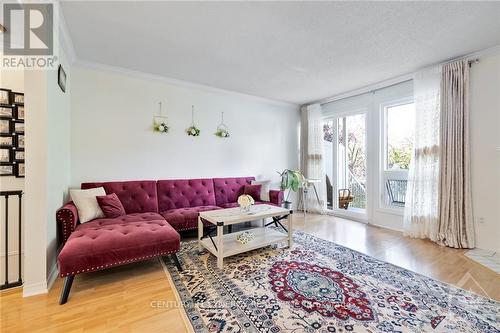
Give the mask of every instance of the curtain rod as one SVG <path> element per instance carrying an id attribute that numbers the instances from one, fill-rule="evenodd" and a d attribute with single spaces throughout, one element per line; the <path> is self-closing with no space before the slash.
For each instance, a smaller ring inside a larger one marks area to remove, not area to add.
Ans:
<path id="1" fill-rule="evenodd" d="M 381 90 L 397 85 L 407 82 L 412 80 L 413 78 L 407 75 L 391 81 L 390 83 L 384 84 L 385 81 L 381 82 L 362 88 L 340 95 L 337 95 L 337 97 L 333 97 L 325 100 L 322 102 L 318 102 L 321 106 L 332 103 L 337 101 L 370 93 L 374 93 Z M 370 89 L 369 86 L 376 87 Z M 311 103 L 314 104 L 316 103 Z"/>
<path id="2" fill-rule="evenodd" d="M 326 99 L 322 102 L 318 101 L 321 106 L 334 102 L 348 98 L 354 97 L 365 94 L 369 93 L 373 93 L 383 89 L 391 87 L 414 79 L 410 77 L 411 73 L 391 80 L 388 80 L 380 82 L 358 89 L 339 95 Z M 474 63 L 475 64 L 479 63 L 480 58 L 474 58 L 467 61 L 470 68 Z M 462 59 L 467 58 L 467 56 L 464 57 L 456 58 L 449 61 L 438 64 L 439 65 L 444 65 Z M 368 87 L 376 87 L 371 89 Z M 314 103 L 307 103 L 310 104 L 316 104 Z M 384 84 L 385 81 L 388 84 Z"/>
<path id="3" fill-rule="evenodd" d="M 470 68 L 473 64 L 475 64 L 479 63 L 479 58 L 475 58 L 475 59 L 468 60 L 468 64 Z"/>

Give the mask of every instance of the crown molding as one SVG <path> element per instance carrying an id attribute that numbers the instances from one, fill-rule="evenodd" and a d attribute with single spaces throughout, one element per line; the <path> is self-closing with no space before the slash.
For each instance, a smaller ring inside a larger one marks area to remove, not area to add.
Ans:
<path id="1" fill-rule="evenodd" d="M 117 73 L 124 75 L 142 79 L 158 81 L 176 86 L 200 90 L 213 93 L 217 93 L 237 96 L 265 103 L 276 105 L 292 107 L 299 107 L 299 104 L 252 95 L 239 92 L 186 81 L 140 71 L 133 70 L 121 67 L 103 64 L 101 63 L 83 60 L 78 58 L 72 40 L 64 15 L 59 4 L 59 28 L 61 44 L 67 54 L 71 64 L 94 69 Z"/>
<path id="2" fill-rule="evenodd" d="M 207 92 L 238 96 L 244 98 L 269 104 L 283 106 L 294 107 L 298 108 L 299 104 L 252 95 L 239 92 L 186 81 L 140 71 L 125 68 L 117 66 L 108 65 L 96 62 L 80 59 L 77 54 L 60 4 L 60 0 L 56 0 L 59 18 L 59 39 L 63 48 L 66 52 L 71 64 L 98 70 L 102 70 L 117 73 L 124 75 L 147 80 L 153 80 L 180 87 L 195 89 Z"/>
<path id="3" fill-rule="evenodd" d="M 470 60 L 472 58 L 496 54 L 500 53 L 500 44 L 488 48 L 477 51 L 466 56 L 464 57 Z"/>
<path id="4" fill-rule="evenodd" d="M 299 108 L 299 104 L 262 97 L 224 89 L 177 79 L 170 78 L 163 76 L 140 71 L 133 70 L 121 67 L 77 59 L 74 64 L 74 65 L 91 69 L 111 72 L 131 77 L 145 80 L 156 81 L 175 86 L 180 87 L 200 90 L 205 92 L 222 94 L 244 98 L 255 101 L 273 105 L 290 107 Z"/>
<path id="5" fill-rule="evenodd" d="M 430 64 L 421 68 L 416 71 L 392 78 L 367 85 L 360 88 L 351 90 L 329 97 L 312 101 L 302 105 L 306 106 L 314 104 L 327 104 L 339 100 L 382 89 L 400 83 L 413 79 L 416 72 L 432 66 L 442 65 L 459 59 L 473 60 L 473 59 L 492 54 L 500 53 L 500 44 L 484 49 L 483 49 L 457 57 L 452 58 L 439 63 Z"/>
<path id="6" fill-rule="evenodd" d="M 59 29 L 58 28 L 59 36 L 59 40 L 63 49 L 65 50 L 69 60 L 70 64 L 74 64 L 77 60 L 77 57 L 73 42 L 65 19 L 64 14 L 61 7 L 60 1 L 56 1 L 58 13 Z"/>

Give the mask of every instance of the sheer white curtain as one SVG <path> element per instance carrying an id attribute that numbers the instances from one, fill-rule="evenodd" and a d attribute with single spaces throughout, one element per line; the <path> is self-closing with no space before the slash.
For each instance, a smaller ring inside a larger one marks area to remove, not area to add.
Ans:
<path id="1" fill-rule="evenodd" d="M 321 108 L 322 107 L 318 104 L 301 107 L 301 117 L 302 135 L 303 139 L 301 143 L 302 149 L 302 172 L 307 179 L 317 179 L 321 182 L 315 184 L 320 200 L 319 204 L 312 187 L 310 187 L 307 199 L 307 210 L 322 214 L 326 212 L 326 187 L 325 164 L 325 158 L 323 140 L 323 122 Z"/>
<path id="2" fill-rule="evenodd" d="M 414 149 L 415 149 L 409 172 L 404 217 L 404 235 L 419 238 L 428 238 L 434 241 L 438 241 L 438 227 L 439 213 L 438 209 L 439 197 L 439 178 L 440 162 L 439 155 L 440 133 L 440 91 L 441 67 L 436 66 L 414 74 L 414 95 L 416 120 Z"/>

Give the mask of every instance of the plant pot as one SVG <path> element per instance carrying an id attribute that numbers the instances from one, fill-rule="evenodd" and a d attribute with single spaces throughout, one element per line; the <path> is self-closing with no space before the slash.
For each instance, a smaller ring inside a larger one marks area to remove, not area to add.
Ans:
<path id="1" fill-rule="evenodd" d="M 286 209 L 291 209 L 292 203 L 293 202 L 287 201 L 283 201 L 282 203 L 282 207 Z"/>

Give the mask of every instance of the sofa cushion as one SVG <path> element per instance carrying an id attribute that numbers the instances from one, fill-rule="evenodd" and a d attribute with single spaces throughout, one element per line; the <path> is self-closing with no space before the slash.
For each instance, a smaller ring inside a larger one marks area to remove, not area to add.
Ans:
<path id="1" fill-rule="evenodd" d="M 101 186 L 96 188 L 82 190 L 76 189 L 70 189 L 70 195 L 73 202 L 77 208 L 80 221 L 80 223 L 84 223 L 97 218 L 101 218 L 105 216 L 97 201 L 97 196 L 105 195 L 105 190 Z"/>
<path id="2" fill-rule="evenodd" d="M 160 213 L 174 229 L 178 231 L 196 229 L 198 225 L 198 213 L 204 211 L 216 210 L 222 208 L 215 206 L 200 206 L 196 207 L 191 207 L 172 209 Z"/>
<path id="3" fill-rule="evenodd" d="M 229 203 L 223 204 L 219 207 L 224 208 L 230 208 L 239 207 L 239 204 L 236 202 L 231 202 L 233 203 Z M 255 205 L 264 204 L 274 205 L 272 203 L 263 201 L 255 201 Z"/>
<path id="4" fill-rule="evenodd" d="M 156 181 L 145 180 L 143 181 L 125 181 L 96 183 L 82 183 L 80 188 L 85 189 L 99 187 L 103 186 L 107 194 L 116 193 L 122 204 L 127 214 L 153 212 L 158 213 L 158 206 L 156 186 Z"/>
<path id="5" fill-rule="evenodd" d="M 244 191 L 243 193 L 251 196 L 254 200 L 255 201 L 261 201 L 261 191 L 262 185 L 258 184 L 259 185 L 245 185 L 244 187 Z"/>
<path id="6" fill-rule="evenodd" d="M 161 212 L 173 209 L 201 206 L 215 206 L 215 198 L 213 180 L 211 179 L 182 179 L 180 180 L 159 180 L 157 183 L 157 188 L 159 204 L 159 211 Z"/>
<path id="7" fill-rule="evenodd" d="M 250 182 L 253 185 L 261 185 L 260 200 L 265 201 L 270 201 L 270 194 L 269 194 L 271 182 L 270 180 L 258 180 Z"/>
<path id="8" fill-rule="evenodd" d="M 255 177 L 238 177 L 234 178 L 213 178 L 214 185 L 216 204 L 217 206 L 221 206 L 223 204 L 236 202 L 238 197 L 243 193 L 245 185 L 250 185 L 251 181 L 255 180 Z"/>
<path id="9" fill-rule="evenodd" d="M 113 219 L 97 219 L 90 222 L 78 225 L 76 229 L 69 238 L 58 257 L 60 276 L 64 276 L 103 269 L 114 266 L 145 259 L 178 251 L 180 246 L 180 235 L 157 213 L 139 213 L 126 215 Z"/>
<path id="10" fill-rule="evenodd" d="M 101 196 L 96 197 L 98 203 L 106 218 L 115 218 L 126 215 L 125 210 L 121 202 L 116 194 L 112 193 L 107 195 Z"/>

